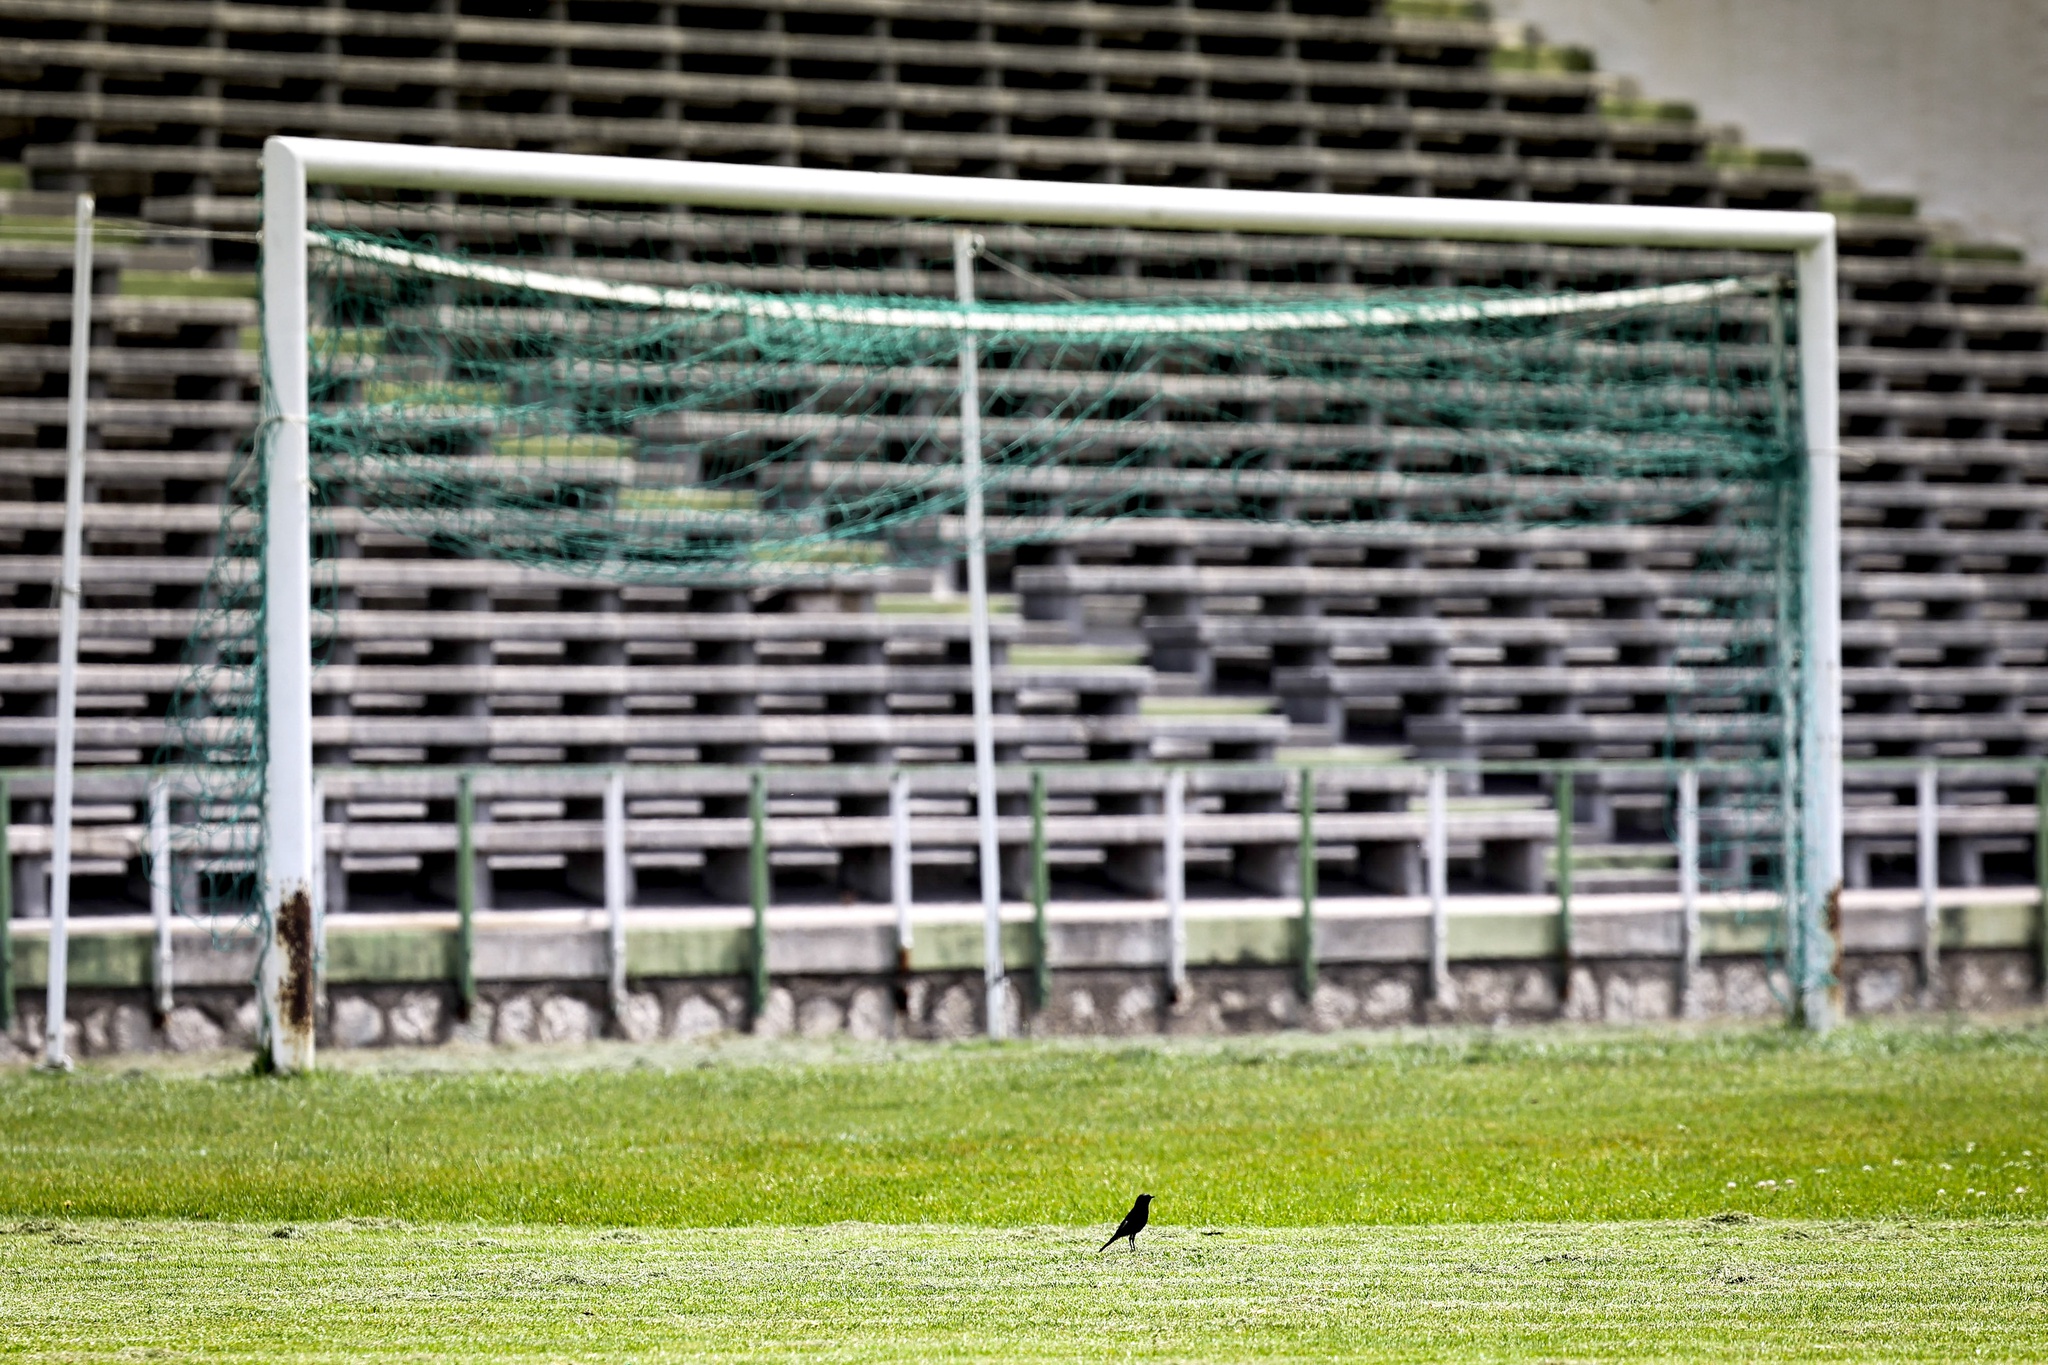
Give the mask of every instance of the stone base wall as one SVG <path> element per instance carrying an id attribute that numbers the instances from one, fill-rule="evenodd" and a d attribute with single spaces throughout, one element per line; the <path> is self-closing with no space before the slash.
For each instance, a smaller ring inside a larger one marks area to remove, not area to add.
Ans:
<path id="1" fill-rule="evenodd" d="M 1322 1031 L 1420 1024 L 1642 1023 L 1678 1019 L 1769 1019 L 1783 1014 L 1784 984 L 1755 959 L 1708 960 L 1682 1000 L 1676 966 L 1664 958 L 1580 963 L 1568 972 L 1557 962 L 1454 963 L 1455 999 L 1431 1002 L 1420 965 L 1325 964 L 1312 999 L 1301 999 L 1290 970 L 1272 966 L 1191 969 L 1184 999 L 1170 1000 L 1162 974 L 1141 969 L 1058 972 L 1043 1009 L 1022 1004 L 1029 978 L 1013 978 L 1011 1032 L 1018 1036 L 1243 1035 L 1290 1029 Z M 748 1019 L 744 982 L 732 978 L 637 982 L 617 1020 L 611 1019 L 602 986 L 587 982 L 486 984 L 469 1019 L 459 1019 L 451 986 L 336 986 L 321 1009 L 319 1043 L 334 1048 L 585 1043 L 600 1038 L 691 1040 L 738 1032 L 763 1037 L 962 1040 L 985 1033 L 984 987 L 979 973 L 934 973 L 903 982 L 868 976 L 796 976 L 777 979 L 760 1019 Z M 1852 1017 L 1934 1011 L 1998 1012 L 2033 1005 L 2041 994 L 2034 957 L 2021 949 L 1948 953 L 1932 990 L 1923 990 L 1916 958 L 1908 954 L 1857 955 L 1844 962 L 1842 999 Z M 141 991 L 74 990 L 69 997 L 70 1052 L 76 1057 L 254 1047 L 257 1018 L 249 992 L 216 988 L 183 991 L 167 1019 L 153 1020 Z M 0 1036 L 0 1061 L 27 1061 L 40 1053 L 43 1024 L 40 993 L 21 993 L 15 1029 Z"/>

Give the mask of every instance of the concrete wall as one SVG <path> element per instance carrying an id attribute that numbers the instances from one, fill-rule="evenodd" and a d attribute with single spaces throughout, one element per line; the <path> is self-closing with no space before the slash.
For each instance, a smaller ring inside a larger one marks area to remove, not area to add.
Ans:
<path id="1" fill-rule="evenodd" d="M 2034 260 L 2048 259 L 2048 0 L 1493 0 L 1501 20 L 1535 23 L 1552 42 L 1592 47 L 1604 72 L 1638 79 L 1647 96 L 1691 100 L 1709 122 L 1739 124 L 1752 144 L 1802 148 L 1822 167 L 1850 172 L 1871 189 L 1918 192 L 1928 216 L 1959 221 L 1976 237 L 2025 244 Z"/>
<path id="2" fill-rule="evenodd" d="M 1633 1024 L 1677 1020 L 1765 1020 L 1783 1017 L 1784 981 L 1762 958 L 1706 959 L 1686 991 L 1669 959 L 1620 959 L 1574 964 L 1521 961 L 1465 962 L 1452 966 L 1453 995 L 1441 1004 L 1428 999 L 1426 970 L 1418 964 L 1351 963 L 1328 966 L 1310 999 L 1300 997 L 1291 970 L 1254 964 L 1193 969 L 1183 998 L 1172 1000 L 1159 971 L 1103 969 L 1058 972 L 1045 1008 L 1022 1009 L 1013 992 L 1009 1032 L 1028 1037 L 1226 1036 L 1296 1029 L 1317 1031 L 1439 1023 L 1502 1025 L 1559 1022 Z M 691 1041 L 722 1034 L 810 1038 L 959 1040 L 984 1034 L 984 989 L 979 973 L 946 973 L 898 981 L 888 976 L 800 976 L 779 980 L 758 1019 L 748 1017 L 745 983 L 737 978 L 641 981 L 611 1019 L 602 987 L 580 980 L 488 984 L 466 1019 L 458 1016 L 453 988 L 445 984 L 335 986 L 321 1015 L 321 1048 L 574 1044 L 605 1038 Z M 73 992 L 67 1008 L 68 1051 L 73 1057 L 254 1048 L 257 1014 L 246 989 L 212 987 L 184 992 L 167 1018 L 154 1022 L 143 991 L 98 989 Z M 1913 954 L 1858 954 L 1842 963 L 1842 1005 L 1859 1018 L 1922 1011 L 2007 1012 L 2034 1005 L 2037 964 L 2029 951 L 1963 950 L 1943 957 L 1937 979 L 1925 989 Z M 0 1034 L 0 1064 L 27 1064 L 39 1051 L 43 1025 L 39 997 L 25 996 L 13 1031 Z"/>
<path id="3" fill-rule="evenodd" d="M 1575 896 L 1568 941 L 1556 901 L 1531 895 L 1465 900 L 1449 923 L 1449 980 L 1440 999 L 1430 991 L 1428 905 L 1418 898 L 1319 900 L 1311 943 L 1319 969 L 1304 999 L 1297 919 L 1279 903 L 1189 916 L 1186 989 L 1177 1000 L 1167 990 L 1165 920 L 1125 903 L 1050 921 L 1046 1002 L 1026 1005 L 1036 950 L 1025 922 L 1009 924 L 1004 951 L 1012 973 L 1009 1031 L 1030 1036 L 1224 1034 L 1454 1022 L 1486 1024 L 1776 1017 L 1785 1002 L 1777 913 L 1711 899 L 1700 911 L 1697 970 L 1683 967 L 1684 920 L 1674 895 Z M 628 929 L 626 995 L 610 1001 L 605 928 L 579 912 L 481 912 L 476 923 L 473 1009 L 458 1017 L 459 950 L 453 914 L 347 915 L 331 919 L 318 1032 L 322 1048 L 583 1042 L 602 1035 L 644 1041 L 746 1031 L 765 1036 L 949 1039 L 977 1036 L 985 1026 L 980 927 L 962 906 L 919 921 L 907 975 L 898 973 L 892 922 L 872 912 L 775 911 L 768 942 L 769 993 L 758 1015 L 748 1008 L 749 929 L 736 916 L 702 912 L 644 916 Z M 1840 1006 L 1856 1016 L 1919 1010 L 2005 1011 L 2040 1000 L 2041 904 L 2035 888 L 2018 886 L 1945 893 L 1937 925 L 1935 972 L 1923 981 L 1924 910 L 1915 890 L 1849 890 L 1840 905 Z M 173 929 L 169 1009 L 153 1020 L 152 934 L 146 917 L 74 919 L 66 1019 L 74 1056 L 254 1046 L 253 942 L 180 921 Z M 13 936 L 16 1027 L 0 1034 L 0 1063 L 26 1064 L 42 1037 L 47 923 L 22 922 Z"/>

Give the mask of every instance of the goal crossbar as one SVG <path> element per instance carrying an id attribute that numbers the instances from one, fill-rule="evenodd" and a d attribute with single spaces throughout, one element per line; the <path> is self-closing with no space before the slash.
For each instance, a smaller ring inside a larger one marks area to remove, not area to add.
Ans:
<path id="1" fill-rule="evenodd" d="M 1797 285 L 1798 373 L 1804 451 L 1803 525 L 1800 528 L 1800 863 L 1787 877 L 1803 939 L 1815 953 L 1827 942 L 1826 912 L 1842 881 L 1836 224 L 1831 214 L 1764 210 L 1514 202 L 963 178 L 272 137 L 264 145 L 262 262 L 266 374 L 265 590 L 273 603 L 310 601 L 308 251 L 338 240 L 308 230 L 310 185 L 970 223 L 1791 252 Z M 311 618 L 308 610 L 265 612 L 267 759 L 259 984 L 270 1064 L 295 1071 L 311 1064 L 310 956 L 298 920 L 310 912 L 321 873 L 311 743 Z M 1009 309 L 978 309 L 964 285 L 958 307 L 917 309 L 972 337 Z M 1812 972 L 1797 972 L 1804 1019 L 1824 1027 L 1830 1006 Z M 732 294 L 655 290 L 664 296 L 730 301 Z M 1754 290 L 1754 281 L 1684 287 Z M 1357 310 L 1316 307 L 1294 313 L 1345 312 L 1357 327 Z M 557 280 L 583 289 L 591 282 L 560 275 Z"/>

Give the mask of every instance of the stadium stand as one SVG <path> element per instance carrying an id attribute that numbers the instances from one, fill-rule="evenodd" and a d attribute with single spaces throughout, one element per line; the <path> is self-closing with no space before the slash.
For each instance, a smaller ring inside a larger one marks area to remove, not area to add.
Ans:
<path id="1" fill-rule="evenodd" d="M 813 0 L 785 5 L 409 0 L 279 4 L 178 0 L 0 0 L 0 447 L 0 764 L 50 762 L 72 191 L 93 189 L 105 218 L 96 270 L 80 762 L 133 765 L 152 753 L 216 540 L 229 458 L 255 422 L 254 196 L 261 139 L 275 133 L 957 174 L 1300 190 L 1833 210 L 1841 217 L 1846 737 L 1851 757 L 1990 759 L 2048 754 L 2048 555 L 2048 323 L 2037 270 L 2008 248 L 1953 239 L 1902 197 L 1872 195 L 1602 79 L 1590 54 L 1501 31 L 1467 0 L 1231 0 L 1104 4 L 958 0 Z M 316 743 L 329 780 L 330 904 L 383 903 L 445 887 L 454 845 L 447 784 L 378 774 L 380 764 L 518 764 L 481 789 L 483 888 L 588 888 L 597 787 L 549 766 L 630 761 L 636 860 L 644 884 L 742 900 L 746 793 L 739 777 L 684 775 L 662 763 L 865 765 L 777 795 L 778 860 L 824 867 L 857 895 L 881 895 L 882 764 L 961 759 L 966 744 L 964 622 L 919 575 L 611 592 L 519 567 L 423 559 L 425 547 L 346 518 L 329 518 L 341 593 L 333 658 L 320 675 Z M 1584 527 L 1540 547 L 1386 533 L 1336 537 L 1267 526 L 1090 524 L 995 567 L 1018 609 L 999 623 L 1002 758 L 1066 762 L 1056 794 L 1063 854 L 1137 893 L 1156 890 L 1158 782 L 1125 762 L 1349 752 L 1496 759 L 1642 758 L 1662 742 L 1678 629 L 1658 608 L 1692 566 L 1683 537 Z M 1086 244 L 1137 290 L 1149 275 L 1618 286 L 1670 273 L 1673 262 L 1636 251 L 1323 242 L 1275 247 L 1232 237 L 1128 234 Z M 2033 781 L 2002 769 L 1944 772 L 1943 881 L 1964 885 L 2032 877 Z M 1195 859 L 1264 891 L 1290 885 L 1288 784 L 1276 774 L 1197 782 Z M 1326 783 L 1323 842 L 1361 849 L 1350 869 L 1367 885 L 1415 890 L 1412 775 L 1389 771 Z M 1857 776 L 1849 819 L 1851 884 L 1895 878 L 1913 857 L 1913 782 L 1910 773 Z M 114 906 L 135 882 L 140 790 L 110 778 L 85 787 L 87 897 Z M 1459 826 L 1475 875 L 1540 890 L 1549 815 L 1509 804 Z M 1667 792 L 1611 781 L 1582 791 L 1580 854 L 1663 837 Z M 964 788 L 920 792 L 923 856 L 960 861 L 971 841 Z M 1060 273 L 1059 245 L 992 232 L 991 244 L 1029 269 Z M 16 906 L 32 914 L 44 879 L 33 836 L 21 841 Z M 45 797 L 21 784 L 14 820 L 46 824 Z M 1615 874 L 1614 888 L 1669 878 L 1654 867 Z"/>

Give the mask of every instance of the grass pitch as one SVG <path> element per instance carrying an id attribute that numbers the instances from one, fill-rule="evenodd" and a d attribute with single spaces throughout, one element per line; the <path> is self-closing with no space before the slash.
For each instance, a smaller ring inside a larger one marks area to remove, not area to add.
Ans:
<path id="1" fill-rule="evenodd" d="M 1953 1217 L 2048 1214 L 2048 1028 L 1846 1029 L 1823 1043 L 1777 1029 L 1700 1033 L 1361 1036 L 1180 1044 L 1031 1044 L 819 1049 L 751 1046 L 334 1058 L 332 1070 L 288 1082 L 154 1067 L 91 1069 L 69 1077 L 0 1072 L 0 1215 L 315 1221 L 357 1216 L 621 1226 L 807 1225 L 844 1221 L 1012 1226 L 1113 1224 L 1140 1188 L 1157 1194 L 1160 1225 L 1282 1226 L 1693 1218 L 1729 1209 L 1779 1217 Z"/>
<path id="2" fill-rule="evenodd" d="M 1170 1227 L 1142 1237 L 1140 1253 L 1095 1255 L 1100 1237 L 1068 1227 L 995 1229 L 842 1224 L 813 1229 L 629 1230 L 327 1224 L 280 1227 L 183 1223 L 64 1223 L 0 1238 L 0 1352 L 33 1356 L 323 1360 L 381 1358 L 946 1360 L 1529 1359 L 2036 1359 L 2048 1334 L 2048 1230 L 2037 1224 L 1763 1221 L 1287 1229 Z"/>
<path id="3" fill-rule="evenodd" d="M 355 1057 L 318 1076 L 280 1082 L 176 1062 L 0 1079 L 0 1354 L 333 1358 L 375 1356 L 869 1358 L 2033 1358 L 2048 1326 L 2048 1028 L 1851 1028 L 1823 1042 L 1781 1032 L 1441 1034 L 1220 1042 L 875 1048 L 715 1047 Z M 1159 1196 L 1138 1256 L 1094 1251 L 1139 1188 Z"/>

